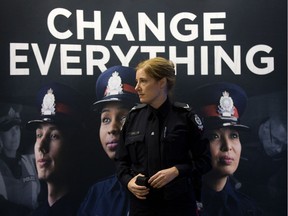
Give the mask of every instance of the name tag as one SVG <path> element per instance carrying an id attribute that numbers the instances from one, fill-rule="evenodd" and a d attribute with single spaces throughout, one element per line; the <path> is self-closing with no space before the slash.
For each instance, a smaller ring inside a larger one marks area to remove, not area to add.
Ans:
<path id="1" fill-rule="evenodd" d="M 23 178 L 23 183 L 30 182 L 31 181 L 35 181 L 36 179 L 36 177 L 34 176 L 28 176 Z"/>

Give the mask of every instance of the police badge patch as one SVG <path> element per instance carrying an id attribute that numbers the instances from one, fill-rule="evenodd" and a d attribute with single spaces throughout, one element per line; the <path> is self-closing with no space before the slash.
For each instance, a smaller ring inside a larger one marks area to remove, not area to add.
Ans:
<path id="1" fill-rule="evenodd" d="M 55 115 L 55 97 L 53 93 L 53 90 L 50 88 L 45 95 L 43 99 L 41 111 L 42 116 L 43 115 Z"/>
<path id="2" fill-rule="evenodd" d="M 203 130 L 203 124 L 200 118 L 197 114 L 194 114 L 194 119 L 197 125 L 200 130 Z"/>
<path id="3" fill-rule="evenodd" d="M 109 79 L 108 82 L 107 88 L 105 94 L 105 96 L 116 95 L 121 94 L 123 93 L 122 82 L 121 77 L 120 77 L 118 72 L 116 70 Z"/>
<path id="4" fill-rule="evenodd" d="M 218 107 L 218 110 L 217 110 L 220 115 L 224 117 L 230 117 L 234 115 L 234 104 L 232 99 L 229 95 L 229 92 L 225 91 L 221 94 L 224 96 L 221 96 Z"/>

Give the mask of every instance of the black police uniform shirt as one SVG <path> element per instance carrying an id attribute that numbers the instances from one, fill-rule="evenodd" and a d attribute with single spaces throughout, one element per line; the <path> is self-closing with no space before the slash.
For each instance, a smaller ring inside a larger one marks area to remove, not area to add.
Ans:
<path id="1" fill-rule="evenodd" d="M 223 190 L 218 192 L 211 189 L 203 186 L 202 195 L 202 199 L 203 209 L 201 213 L 202 216 L 259 216 L 263 215 L 262 210 L 258 207 L 254 201 L 244 194 L 236 190 L 233 186 L 231 182 L 228 178 Z"/>
<path id="2" fill-rule="evenodd" d="M 149 105 L 141 104 L 131 110 L 127 117 L 121 133 L 120 144 L 115 157 L 117 175 L 123 185 L 127 186 L 128 182 L 136 175 L 141 173 L 148 177 L 154 175 L 157 171 L 175 166 L 179 172 L 179 176 L 173 181 L 182 177 L 192 177 L 193 174 L 203 174 L 211 168 L 210 161 L 210 156 L 208 148 L 208 141 L 204 143 L 202 139 L 203 126 L 198 116 L 185 104 L 175 103 L 172 105 L 168 99 L 156 110 Z M 194 163 L 192 165 L 191 152 Z"/>

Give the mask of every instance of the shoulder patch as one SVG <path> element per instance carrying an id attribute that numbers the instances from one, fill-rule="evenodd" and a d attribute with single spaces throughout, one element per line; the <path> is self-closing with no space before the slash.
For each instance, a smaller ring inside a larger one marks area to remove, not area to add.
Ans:
<path id="1" fill-rule="evenodd" d="M 194 114 L 194 120 L 199 130 L 203 130 L 204 127 L 202 121 L 198 115 L 196 114 Z"/>

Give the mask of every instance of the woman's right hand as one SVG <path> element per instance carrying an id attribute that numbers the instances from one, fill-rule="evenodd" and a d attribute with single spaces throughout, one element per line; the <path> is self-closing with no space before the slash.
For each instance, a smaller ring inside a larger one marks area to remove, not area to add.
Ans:
<path id="1" fill-rule="evenodd" d="M 149 188 L 148 188 L 145 186 L 141 186 L 136 184 L 136 180 L 138 176 L 145 176 L 141 174 L 137 174 L 139 175 L 133 177 L 129 182 L 127 186 L 128 186 L 129 191 L 133 193 L 138 199 L 146 199 L 146 197 L 149 193 Z"/>

